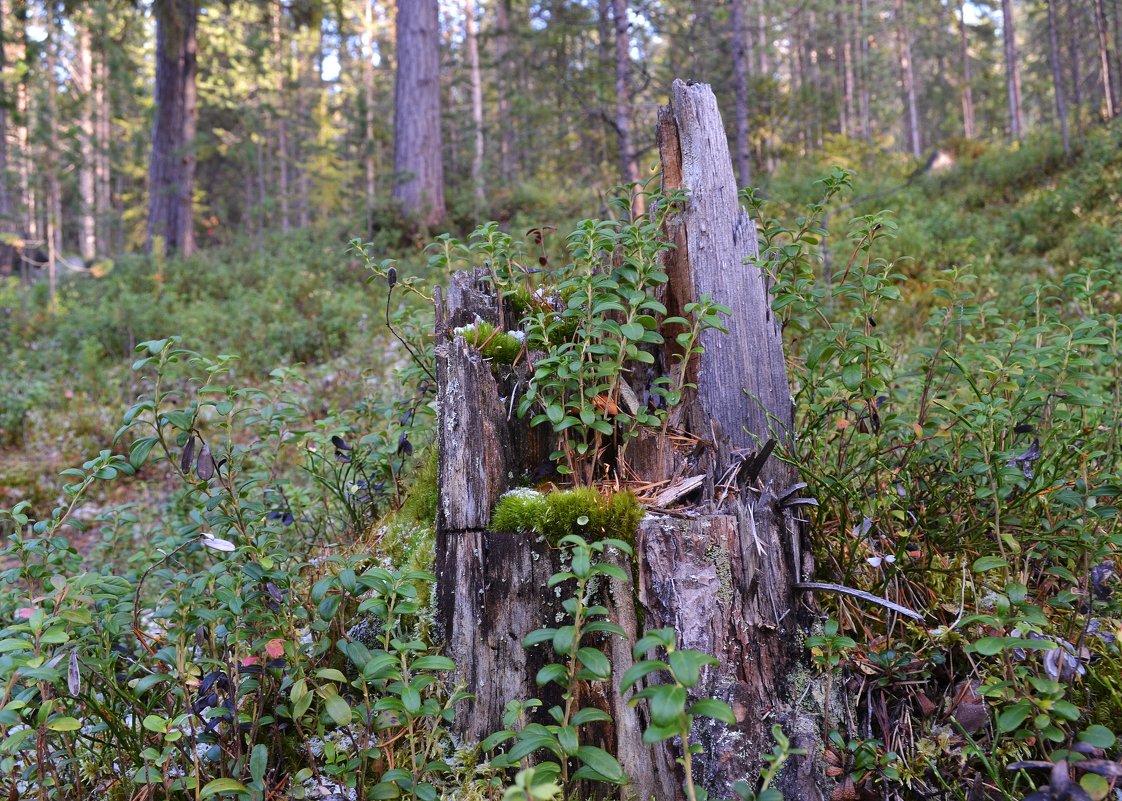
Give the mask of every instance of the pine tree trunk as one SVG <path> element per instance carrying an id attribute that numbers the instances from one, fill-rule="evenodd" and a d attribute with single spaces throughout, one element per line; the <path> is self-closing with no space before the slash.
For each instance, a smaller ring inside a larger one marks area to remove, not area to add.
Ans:
<path id="1" fill-rule="evenodd" d="M 1002 0 L 1003 33 L 1008 101 L 1010 116 L 1010 134 L 1014 142 L 1021 140 L 1024 128 L 1021 95 L 1021 84 L 1019 63 L 1016 42 L 1015 24 L 1011 0 Z"/>
<path id="2" fill-rule="evenodd" d="M 812 570 L 799 521 L 779 501 L 796 476 L 789 466 L 768 456 L 762 441 L 791 436 L 793 406 L 785 372 L 780 321 L 772 314 L 765 272 L 742 261 L 757 252 L 756 227 L 740 207 L 725 130 L 710 87 L 674 81 L 670 106 L 660 111 L 658 135 L 665 191 L 684 189 L 690 199 L 667 224 L 667 236 L 677 247 L 667 259 L 666 305 L 671 315 L 704 293 L 729 306 L 729 335 L 705 331 L 696 372 L 696 388 L 679 408 L 675 424 L 700 446 L 679 454 L 656 432 L 641 438 L 628 451 L 628 464 L 643 480 L 664 481 L 675 475 L 704 475 L 699 497 L 688 519 L 648 515 L 639 526 L 634 562 L 616 556 L 616 564 L 633 577 L 629 586 L 610 582 L 601 599 L 631 638 L 664 625 L 678 628 L 680 645 L 718 655 L 722 664 L 705 672 L 695 696 L 721 698 L 732 706 L 738 721 L 732 728 L 698 719 L 690 738 L 703 748 L 694 758 L 695 780 L 715 798 L 730 798 L 735 781 L 757 785 L 762 755 L 772 747 L 771 726 L 778 723 L 809 756 L 791 760 L 778 782 L 786 798 L 820 800 L 818 752 L 822 719 L 791 691 L 803 658 L 799 633 L 804 622 L 797 599 L 797 586 Z M 437 529 L 437 628 L 457 666 L 456 678 L 474 697 L 459 710 L 455 724 L 466 739 L 476 741 L 499 728 L 507 701 L 541 696 L 532 679 L 544 649 L 523 650 L 519 644 L 531 630 L 556 624 L 555 594 L 543 591 L 550 573 L 558 568 L 556 553 L 526 534 L 488 531 L 493 505 L 524 471 L 538 465 L 551 448 L 548 434 L 509 414 L 518 390 L 526 385 L 526 367 L 511 368 L 495 377 L 488 363 L 453 330 L 478 317 L 498 325 L 513 318 L 509 306 L 501 312 L 483 272 L 454 274 L 445 297 L 437 295 L 438 420 L 440 496 Z M 609 644 L 614 679 L 581 686 L 581 697 L 612 713 L 613 721 L 597 730 L 597 743 L 614 751 L 632 781 L 626 795 L 645 801 L 675 801 L 684 797 L 675 745 L 643 746 L 640 737 L 646 711 L 630 708 L 618 690 L 619 679 L 631 664 L 630 643 Z M 671 363 L 669 350 L 655 357 Z"/>
<path id="3" fill-rule="evenodd" d="M 972 139 L 976 135 L 973 97 L 971 68 L 969 55 L 967 30 L 963 0 L 958 0 L 958 19 L 960 50 L 960 57 L 962 73 L 961 78 L 961 99 L 963 115 L 963 131 L 965 139 Z"/>
<path id="4" fill-rule="evenodd" d="M 1061 63 L 1055 14 L 1055 0 L 1045 0 L 1047 7 L 1047 17 L 1050 52 L 1050 63 L 1052 74 L 1057 117 L 1061 132 L 1062 142 L 1065 155 L 1070 155 L 1070 147 L 1066 101 L 1064 86 L 1061 69 Z"/>
<path id="5" fill-rule="evenodd" d="M 905 14 L 904 0 L 896 0 L 896 30 L 901 83 L 905 112 L 905 134 L 913 157 L 917 159 L 921 157 L 922 153 L 917 105 L 917 97 L 911 51 L 911 38 Z"/>
<path id="6" fill-rule="evenodd" d="M 14 199 L 15 193 L 10 181 L 8 150 L 8 122 L 9 100 L 6 96 L 0 103 L 0 233 L 11 234 L 17 230 Z M 7 68 L 7 55 L 5 43 L 5 33 L 10 26 L 10 9 L 7 0 L 0 0 L 0 74 L 4 74 Z M 9 274 L 15 262 L 15 248 L 8 244 L 6 238 L 0 238 L 0 276 Z"/>
<path id="7" fill-rule="evenodd" d="M 394 186 L 393 197 L 406 215 L 426 226 L 436 225 L 445 215 L 445 206 L 441 140 L 440 93 L 440 66 L 438 8 L 436 0 L 397 0 L 397 66 L 395 96 Z"/>
<path id="8" fill-rule="evenodd" d="M 290 157 L 288 141 L 288 88 L 287 84 L 288 60 L 285 56 L 285 43 L 283 33 L 282 0 L 276 0 L 271 7 L 271 34 L 273 50 L 273 68 L 275 76 L 277 160 L 278 170 L 277 198 L 280 211 L 280 225 L 282 232 L 288 232 L 291 227 L 289 181 Z"/>
<path id="9" fill-rule="evenodd" d="M 859 35 L 859 103 L 863 136 L 868 141 L 873 138 L 871 111 L 871 102 L 869 84 L 869 38 L 865 30 L 867 22 L 867 0 L 857 0 L 859 7 L 858 31 Z"/>
<path id="10" fill-rule="evenodd" d="M 365 177 L 366 210 L 368 220 L 376 205 L 377 175 L 375 167 L 375 82 L 373 62 L 374 56 L 374 0 L 363 0 L 362 58 L 362 75 L 364 98 L 363 158 Z"/>
<path id="11" fill-rule="evenodd" d="M 95 157 L 96 139 L 94 125 L 95 99 L 93 91 L 94 76 L 90 26 L 91 20 L 87 17 L 78 20 L 78 43 L 75 76 L 79 94 L 79 153 L 78 176 L 80 209 L 79 216 L 79 247 L 82 258 L 88 262 L 93 260 L 98 253 L 97 234 Z"/>
<path id="12" fill-rule="evenodd" d="M 470 74 L 472 107 L 472 118 L 474 130 L 474 145 L 471 166 L 471 178 L 477 213 L 482 210 L 485 202 L 485 187 L 483 174 L 485 137 L 483 113 L 483 90 L 481 69 L 475 18 L 475 5 L 473 0 L 464 0 L 465 35 Z"/>
<path id="13" fill-rule="evenodd" d="M 509 0 L 497 0 L 494 4 L 495 21 L 494 48 L 497 77 L 496 82 L 498 99 L 497 107 L 499 126 L 499 169 L 503 182 L 507 184 L 514 178 L 513 151 L 513 124 L 510 98 L 512 82 L 509 73 L 510 43 L 510 17 Z"/>
<path id="14" fill-rule="evenodd" d="M 1118 108 L 1117 90 L 1112 79 L 1111 70 L 1111 52 L 1108 25 L 1105 11 L 1104 0 L 1094 0 L 1094 15 L 1098 45 L 1098 52 L 1100 64 L 1100 77 L 1103 88 L 1103 100 L 1106 119 L 1111 119 L 1117 114 Z"/>
<path id="15" fill-rule="evenodd" d="M 748 72 L 748 61 L 746 53 L 746 36 L 743 18 L 743 0 L 729 0 L 731 24 L 733 72 L 735 95 L 736 143 L 736 161 L 739 186 L 745 187 L 751 184 L 751 155 L 749 123 Z"/>
<path id="16" fill-rule="evenodd" d="M 1068 34 L 1066 40 L 1071 78 L 1072 93 L 1077 129 L 1081 137 L 1083 133 L 1083 108 L 1082 75 L 1080 53 L 1080 39 L 1078 33 L 1078 15 L 1073 5 L 1076 0 L 1066 0 L 1064 8 L 1064 16 L 1069 22 L 1067 29 Z"/>
<path id="17" fill-rule="evenodd" d="M 94 86 L 95 128 L 95 214 L 97 226 L 97 240 L 101 255 L 111 253 L 114 249 L 111 240 L 112 225 L 111 160 L 112 99 L 110 89 L 111 68 L 109 51 L 107 47 L 96 54 Z M 108 36 L 107 8 L 100 4 L 97 13 L 97 29 L 101 37 Z"/>
<path id="18" fill-rule="evenodd" d="M 155 114 L 149 170 L 149 211 L 147 235 L 148 247 L 153 249 L 160 241 L 164 252 L 191 255 L 195 248 L 193 210 L 193 197 L 196 157 L 194 150 L 197 120 L 197 55 L 196 34 L 199 8 L 196 0 L 165 0 L 155 5 L 157 22 L 155 102 Z"/>
<path id="19" fill-rule="evenodd" d="M 61 214 L 62 202 L 59 174 L 61 151 L 58 134 L 61 124 L 58 111 L 57 92 L 57 77 L 60 42 L 58 21 L 56 17 L 57 9 L 49 2 L 44 9 L 44 26 L 46 31 L 47 101 L 47 145 L 44 163 L 44 176 L 46 184 L 46 240 L 48 279 L 52 308 L 57 299 L 57 264 L 62 248 Z"/>
<path id="20" fill-rule="evenodd" d="M 621 180 L 625 184 L 633 184 L 639 180 L 639 173 L 632 136 L 631 75 L 631 51 L 630 24 L 628 17 L 628 0 L 612 0 L 612 7 L 615 36 L 615 92 L 616 96 L 615 123 L 618 140 L 618 153 Z M 634 213 L 642 213 L 642 196 L 637 191 L 632 193 L 632 208 Z"/>

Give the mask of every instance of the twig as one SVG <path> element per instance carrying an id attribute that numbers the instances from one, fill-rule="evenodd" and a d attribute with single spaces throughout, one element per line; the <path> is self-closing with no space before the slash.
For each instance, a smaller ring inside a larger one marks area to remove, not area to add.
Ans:
<path id="1" fill-rule="evenodd" d="M 824 591 L 848 595 L 881 605 L 906 616 L 922 622 L 925 618 L 920 614 L 893 602 L 867 592 L 832 583 L 810 582 L 796 582 L 794 588 L 806 591 Z"/>

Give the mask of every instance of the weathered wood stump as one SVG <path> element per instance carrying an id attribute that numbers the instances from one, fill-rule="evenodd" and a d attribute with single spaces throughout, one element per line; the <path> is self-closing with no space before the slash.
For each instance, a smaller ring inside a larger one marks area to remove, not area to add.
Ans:
<path id="1" fill-rule="evenodd" d="M 703 354 L 689 365 L 694 384 L 672 419 L 684 448 L 655 433 L 640 438 L 627 449 L 627 467 L 646 481 L 690 487 L 688 514 L 648 514 L 639 527 L 634 561 L 616 557 L 634 580 L 629 587 L 613 580 L 602 600 L 633 640 L 647 630 L 673 625 L 681 645 L 718 656 L 720 665 L 705 672 L 696 696 L 725 699 L 737 715 L 735 727 L 699 719 L 691 736 L 705 751 L 695 758 L 695 777 L 716 798 L 731 798 L 735 781 L 757 784 L 762 756 L 773 744 L 770 728 L 778 723 L 810 756 L 792 760 L 779 783 L 788 799 L 820 799 L 817 751 L 822 720 L 798 709 L 790 688 L 803 663 L 802 622 L 794 584 L 809 577 L 810 566 L 799 521 L 779 502 L 795 479 L 792 469 L 770 455 L 773 444 L 790 436 L 794 410 L 785 372 L 780 322 L 772 316 L 766 275 L 743 261 L 758 252 L 755 227 L 739 204 L 724 128 L 710 87 L 674 81 L 670 105 L 660 112 L 658 135 L 665 191 L 685 189 L 689 199 L 667 222 L 667 235 L 677 248 L 668 257 L 665 303 L 673 316 L 704 294 L 729 307 L 728 335 L 712 330 L 702 335 Z M 437 534 L 438 624 L 462 682 L 475 697 L 456 723 L 463 736 L 478 740 L 499 728 L 507 701 L 542 696 L 533 679 L 547 649 L 522 650 L 520 642 L 533 628 L 555 625 L 553 595 L 544 589 L 557 561 L 544 544 L 516 533 L 487 533 L 496 499 L 551 450 L 546 426 L 531 430 L 511 412 L 525 372 L 495 378 L 480 354 L 451 332 L 477 316 L 497 324 L 499 307 L 479 274 L 457 274 L 438 312 L 440 503 Z M 646 711 L 629 707 L 617 684 L 631 663 L 630 644 L 618 640 L 604 644 L 613 662 L 614 680 L 585 688 L 581 695 L 612 713 L 615 725 L 596 731 L 598 744 L 614 752 L 632 780 L 626 795 L 641 800 L 672 801 L 684 796 L 675 743 L 651 748 L 640 743 Z M 663 375 L 674 361 L 669 344 L 656 358 Z"/>

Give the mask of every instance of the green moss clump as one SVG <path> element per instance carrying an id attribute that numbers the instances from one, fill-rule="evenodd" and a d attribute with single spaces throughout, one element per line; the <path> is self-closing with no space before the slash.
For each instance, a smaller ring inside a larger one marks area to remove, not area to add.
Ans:
<path id="1" fill-rule="evenodd" d="M 437 447 L 433 444 L 428 450 L 415 473 L 407 496 L 401 508 L 401 514 L 411 520 L 435 527 L 439 497 L 438 476 L 439 464 Z"/>
<path id="2" fill-rule="evenodd" d="M 516 333 L 497 331 L 493 325 L 478 319 L 474 324 L 455 329 L 455 333 L 464 337 L 468 344 L 478 349 L 484 357 L 498 363 L 509 365 L 513 363 L 523 348 L 523 340 Z"/>
<path id="3" fill-rule="evenodd" d="M 643 512 L 642 507 L 633 493 L 625 492 L 604 495 L 592 489 L 578 488 L 545 494 L 529 489 L 518 489 L 507 493 L 500 498 L 493 512 L 490 529 L 494 531 L 516 531 L 531 532 L 542 536 L 554 546 L 566 535 L 576 534 L 590 541 L 613 537 L 633 544 Z"/>

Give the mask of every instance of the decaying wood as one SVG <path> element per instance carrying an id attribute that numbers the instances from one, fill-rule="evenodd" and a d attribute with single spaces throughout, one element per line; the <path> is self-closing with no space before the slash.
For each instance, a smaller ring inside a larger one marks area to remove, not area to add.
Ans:
<path id="1" fill-rule="evenodd" d="M 557 566 L 556 557 L 543 542 L 519 532 L 487 532 L 495 502 L 541 459 L 546 443 L 523 422 L 509 415 L 510 396 L 517 381 L 526 379 L 512 372 L 500 381 L 479 352 L 453 331 L 478 319 L 499 323 L 499 306 L 480 273 L 456 273 L 438 306 L 437 343 L 439 490 L 436 551 L 437 595 L 437 624 L 449 656 L 457 663 L 455 679 L 476 696 L 458 709 L 455 726 L 464 737 L 477 741 L 502 728 L 502 714 L 507 701 L 543 696 L 533 682 L 538 669 L 547 662 L 542 648 L 527 651 L 520 646 L 525 636 L 556 614 L 556 596 L 543 590 Z"/>
<path id="2" fill-rule="evenodd" d="M 652 489 L 655 505 L 692 504 L 672 517 L 650 515 L 640 524 L 634 561 L 611 556 L 635 581 L 626 585 L 613 580 L 601 589 L 601 600 L 630 639 L 602 642 L 613 663 L 614 680 L 582 687 L 579 698 L 612 712 L 614 724 L 589 728 L 588 735 L 615 753 L 633 782 L 624 794 L 640 801 L 676 801 L 684 797 L 676 745 L 642 746 L 645 707 L 630 707 L 618 688 L 619 678 L 631 663 L 630 645 L 646 630 L 673 625 L 681 645 L 716 655 L 721 665 L 707 670 L 694 696 L 724 698 L 737 714 L 735 727 L 699 719 L 690 737 L 704 748 L 695 758 L 696 778 L 714 798 L 731 798 L 736 780 L 757 784 L 763 754 L 772 748 L 771 726 L 778 724 L 809 757 L 792 759 L 779 781 L 787 799 L 821 799 L 817 755 L 822 720 L 800 709 L 791 683 L 802 667 L 807 595 L 796 586 L 811 577 L 811 565 L 790 497 L 798 489 L 793 471 L 773 454 L 791 435 L 793 408 L 784 366 L 780 324 L 771 311 L 766 273 L 744 261 L 758 252 L 754 225 L 740 206 L 723 124 L 710 87 L 676 82 L 658 128 L 664 190 L 686 190 L 684 207 L 667 221 L 667 235 L 677 247 L 668 258 L 665 302 L 672 316 L 706 295 L 731 309 L 724 321 L 730 333 L 706 332 L 700 341 L 706 352 L 690 361 L 687 379 L 696 384 L 670 422 L 672 434 L 647 431 L 627 446 L 624 478 Z M 545 590 L 548 575 L 556 568 L 556 554 L 523 534 L 486 532 L 495 500 L 549 453 L 547 426 L 531 430 L 510 411 L 527 378 L 524 367 L 496 376 L 491 367 L 452 330 L 479 317 L 496 324 L 514 319 L 494 298 L 482 272 L 454 275 L 444 304 L 438 304 L 440 499 L 437 541 L 438 625 L 458 666 L 457 677 L 476 698 L 456 723 L 464 735 L 478 740 L 498 728 L 506 701 L 542 696 L 532 679 L 548 648 L 538 647 L 528 656 L 519 643 L 532 628 L 556 625 L 555 594 Z M 672 331 L 656 359 L 664 371 L 676 363 Z"/>

